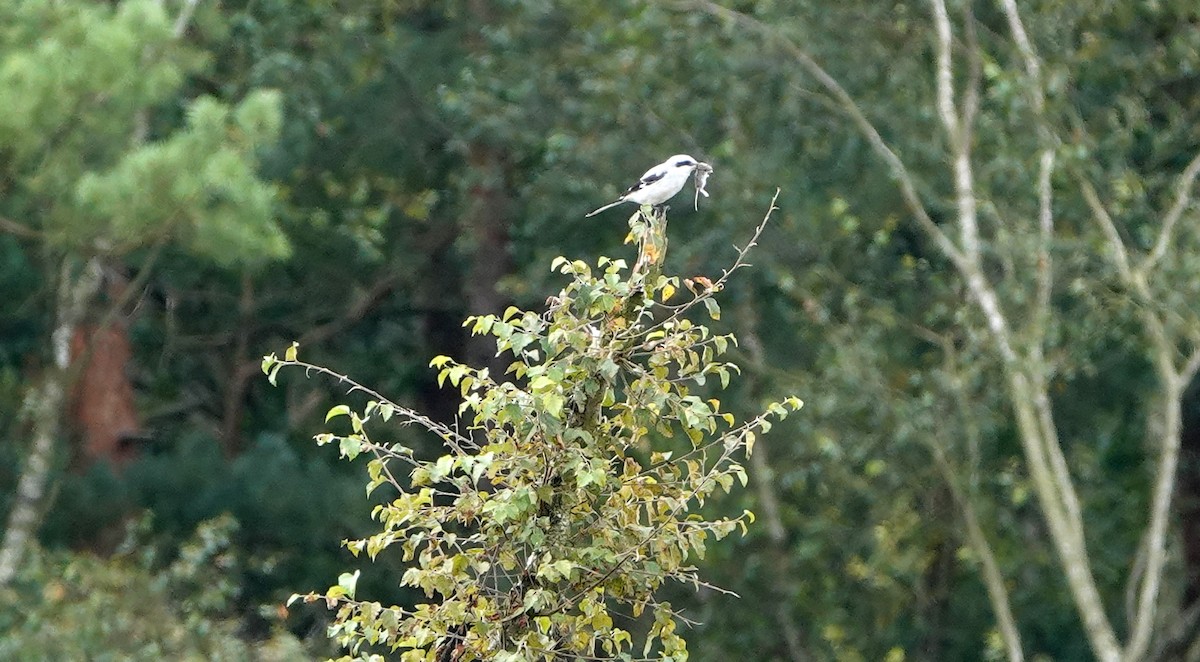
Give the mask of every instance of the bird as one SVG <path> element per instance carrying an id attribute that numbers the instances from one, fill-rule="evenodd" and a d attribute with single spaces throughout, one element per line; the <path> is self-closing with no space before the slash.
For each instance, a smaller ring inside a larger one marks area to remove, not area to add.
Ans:
<path id="1" fill-rule="evenodd" d="M 639 180 L 616 200 L 589 213 L 584 217 L 591 217 L 610 208 L 626 202 L 631 202 L 641 205 L 660 205 L 676 195 L 684 186 L 689 176 L 698 169 L 711 173 L 712 167 L 685 154 L 677 154 L 646 171 Z"/>

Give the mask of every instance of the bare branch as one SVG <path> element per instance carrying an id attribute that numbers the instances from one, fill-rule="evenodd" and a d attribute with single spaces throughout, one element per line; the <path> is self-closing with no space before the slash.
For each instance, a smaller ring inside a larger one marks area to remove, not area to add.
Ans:
<path id="1" fill-rule="evenodd" d="M 1190 354 L 1184 366 L 1180 372 L 1180 381 L 1182 385 L 1186 385 L 1190 383 L 1196 375 L 1198 370 L 1200 370 L 1200 348 L 1195 348 Z"/>
<path id="2" fill-rule="evenodd" d="M 663 327 L 681 317 L 688 311 L 706 299 L 710 299 L 723 289 L 726 283 L 737 270 L 751 266 L 747 259 L 750 250 L 756 246 L 774 211 L 778 210 L 776 203 L 782 189 L 777 188 L 767 211 L 762 220 L 756 227 L 749 241 L 743 247 L 733 246 L 738 252 L 731 267 L 722 269 L 722 275 L 709 287 L 689 301 L 673 306 L 662 304 L 655 304 L 673 311 L 670 315 L 659 320 L 646 330 L 654 330 Z M 632 326 L 626 333 L 628 338 L 643 332 Z"/>
<path id="3" fill-rule="evenodd" d="M 1006 586 L 993 550 L 979 522 L 977 509 L 971 497 L 974 491 L 979 442 L 979 427 L 968 406 L 968 388 L 958 367 L 958 354 L 951 339 L 942 337 L 939 342 L 943 355 L 943 368 L 948 376 L 956 407 L 967 441 L 971 466 L 968 473 L 970 480 L 967 491 L 959 485 L 958 477 L 965 472 L 955 470 L 945 452 L 945 444 L 933 439 L 929 443 L 937 465 L 967 526 L 967 541 L 978 557 L 982 566 L 984 583 L 1004 641 L 1010 662 L 1023 662 L 1023 647 Z M 940 425 L 934 427 L 933 436 L 942 436 L 944 428 Z"/>
<path id="4" fill-rule="evenodd" d="M 974 14 L 969 1 L 963 4 L 968 73 L 963 95 L 961 126 L 962 126 L 962 140 L 970 145 L 973 139 L 974 124 L 980 105 L 980 92 L 982 81 L 982 62 L 980 46 L 978 40 Z"/>
<path id="5" fill-rule="evenodd" d="M 775 41 L 831 94 L 897 179 L 905 203 L 923 230 L 960 272 L 975 303 L 979 306 L 1003 364 L 1003 369 L 1020 436 L 1043 514 L 1046 518 L 1061 566 L 1097 657 L 1104 662 L 1117 662 L 1121 651 L 1105 610 L 1080 533 L 1081 526 L 1069 501 L 1073 488 L 1055 439 L 1047 437 L 1047 430 L 1053 431 L 1053 420 L 1043 420 L 1048 408 L 1039 413 L 1037 398 L 1044 386 L 1030 371 L 1025 357 L 1017 353 L 1012 332 L 997 294 L 980 266 L 976 241 L 977 224 L 969 148 L 963 143 L 954 150 L 955 183 L 960 227 L 965 245 L 957 246 L 930 217 L 916 191 L 913 178 L 848 92 L 802 49 L 778 30 L 753 18 L 705 0 L 690 0 L 684 5 L 745 26 Z M 1041 131 L 1045 132 L 1041 70 L 1012 0 L 1004 0 L 1008 16 L 1025 60 Z M 1044 144 L 1050 144 L 1052 137 L 1047 136 Z M 957 119 L 948 124 L 958 126 Z"/>
<path id="6" fill-rule="evenodd" d="M 1196 153 L 1180 176 L 1176 186 L 1176 194 L 1174 202 L 1163 218 L 1163 223 L 1155 246 L 1140 267 L 1143 272 L 1148 272 L 1153 269 L 1169 250 L 1174 228 L 1183 213 L 1192 201 L 1192 188 L 1200 172 L 1200 153 Z"/>
<path id="7" fill-rule="evenodd" d="M 834 97 L 839 107 L 848 115 L 876 153 L 882 158 L 897 181 L 905 204 L 924 230 L 951 261 L 961 268 L 965 259 L 962 253 L 932 219 L 921 200 L 914 181 L 903 162 L 882 138 L 874 126 L 848 92 L 807 53 L 773 27 L 745 14 L 718 5 L 710 0 L 685 0 L 678 5 L 704 12 L 749 28 L 765 38 L 778 44 L 790 55 Z"/>
<path id="8" fill-rule="evenodd" d="M 1029 88 L 1035 113 L 1040 117 L 1044 113 L 1045 101 L 1042 79 L 1040 60 L 1026 32 L 1016 4 L 1015 0 L 1000 0 L 1005 15 L 1023 61 L 1026 72 L 1030 80 Z"/>
<path id="9" fill-rule="evenodd" d="M 1040 355 L 1042 344 L 1040 336 L 1044 333 L 1049 317 L 1050 300 L 1053 280 L 1051 248 L 1053 233 L 1053 213 L 1052 204 L 1053 200 L 1052 177 L 1055 166 L 1055 157 L 1054 150 L 1048 148 L 1041 151 L 1039 161 L 1038 190 L 1039 204 L 1039 250 L 1037 266 L 1037 277 L 1036 316 L 1038 327 L 1038 337 L 1035 343 L 1035 349 Z"/>
<path id="10" fill-rule="evenodd" d="M 1146 567 L 1138 597 L 1138 608 L 1131 625 L 1131 633 L 1124 656 L 1127 660 L 1140 660 L 1144 658 L 1149 648 L 1166 560 L 1166 538 L 1178 465 L 1182 416 L 1180 399 L 1182 387 L 1173 374 L 1171 379 L 1163 385 L 1164 408 L 1160 439 L 1161 453 L 1155 472 L 1154 490 L 1151 506 L 1150 520 L 1145 537 Z"/>
<path id="11" fill-rule="evenodd" d="M 1194 602 L 1163 629 L 1163 634 L 1159 637 L 1154 650 L 1150 653 L 1146 659 L 1151 662 L 1164 662 L 1168 660 L 1195 660 L 1196 627 L 1200 624 L 1200 602 Z"/>
<path id="12" fill-rule="evenodd" d="M 1068 465 L 1059 440 L 1048 390 L 1050 371 L 1044 356 L 1044 345 L 1051 315 L 1050 301 L 1053 287 L 1053 275 L 1051 247 L 1054 229 L 1052 176 L 1055 165 L 1055 156 L 1053 148 L 1047 147 L 1040 152 L 1039 161 L 1038 186 L 1039 209 L 1038 258 L 1036 269 L 1036 294 L 1030 343 L 1031 366 L 1036 378 L 1035 401 L 1044 444 L 1058 481 L 1058 487 L 1080 548 L 1084 546 L 1083 522 L 1082 511 Z"/>
<path id="13" fill-rule="evenodd" d="M 944 0 L 932 0 L 937 37 L 936 60 L 936 95 L 939 114 L 952 143 L 957 143 L 960 139 L 958 118 L 953 99 L 954 95 L 952 64 L 952 37 L 950 21 Z"/>
<path id="14" fill-rule="evenodd" d="M 956 475 L 941 447 L 933 442 L 933 452 L 937 465 L 950 489 L 953 498 L 966 525 L 968 543 L 978 558 L 982 567 L 982 577 L 997 620 L 999 629 L 1007 650 L 1009 662 L 1020 662 L 1024 660 L 1022 643 L 1011 607 L 1011 601 L 995 555 L 979 522 L 975 507 L 956 481 Z"/>
<path id="15" fill-rule="evenodd" d="M 297 360 L 277 359 L 276 364 L 282 366 L 296 366 L 304 369 L 306 376 L 313 372 L 326 375 L 347 388 L 347 393 L 361 392 L 381 403 L 391 406 L 402 425 L 416 424 L 439 437 L 453 450 L 459 455 L 467 455 L 465 448 L 474 445 L 471 439 L 460 434 L 444 424 L 437 422 L 415 410 L 393 402 L 378 392 L 357 382 L 349 377 L 319 365 Z"/>
<path id="16" fill-rule="evenodd" d="M 1048 377 L 1045 370 L 1039 367 L 1035 375 L 1036 383 L 1033 392 L 1033 401 L 1037 413 L 1041 434 L 1041 438 L 1056 479 L 1056 488 L 1067 515 L 1070 528 L 1079 549 L 1083 551 L 1085 544 L 1082 511 L 1066 459 L 1060 444 L 1051 402 L 1048 393 Z"/>
<path id="17" fill-rule="evenodd" d="M 0 216 L 0 230 L 4 231 L 17 236 L 25 238 L 44 239 L 45 237 L 44 233 L 22 223 L 6 217 Z"/>
<path id="18" fill-rule="evenodd" d="M 184 0 L 184 4 L 177 17 L 173 27 L 173 35 L 175 39 L 181 38 L 186 31 L 199 0 Z"/>
<path id="19" fill-rule="evenodd" d="M 977 206 L 971 162 L 970 144 L 966 141 L 954 100 L 952 61 L 952 38 L 950 21 L 944 0 L 932 0 L 937 37 L 937 62 L 936 91 L 938 112 L 949 139 L 952 153 L 961 247 L 967 258 L 978 265 L 979 258 L 979 240 Z"/>
<path id="20" fill-rule="evenodd" d="M 1124 593 L 1124 601 L 1125 617 L 1128 623 L 1134 622 L 1138 606 L 1138 589 L 1144 575 L 1148 546 L 1148 531 L 1145 531 L 1139 539 L 1135 554 L 1130 568 Z"/>
<path id="21" fill-rule="evenodd" d="M 1149 647 L 1165 560 L 1165 540 L 1178 463 L 1180 423 L 1179 402 L 1181 383 L 1174 361 L 1175 347 L 1157 314 L 1144 305 L 1139 315 L 1153 343 L 1156 369 L 1164 391 L 1160 455 L 1155 472 L 1155 482 L 1145 546 L 1146 560 L 1139 593 L 1136 613 L 1131 626 L 1131 635 L 1124 653 L 1126 659 L 1142 659 Z M 1127 251 L 1114 223 L 1090 182 L 1080 176 L 1079 181 L 1086 200 L 1109 242 L 1113 260 L 1123 281 L 1142 305 L 1152 302 L 1144 272 L 1131 267 Z M 1200 359 L 1192 355 L 1184 369 L 1200 364 Z"/>
<path id="22" fill-rule="evenodd" d="M 1132 285 L 1134 280 L 1133 272 L 1125 245 L 1111 216 L 1101 201 L 1095 189 L 1089 181 L 1079 176 L 1078 181 L 1087 203 L 1092 210 L 1094 219 L 1099 223 L 1108 241 L 1112 258 L 1123 281 L 1128 285 Z"/>

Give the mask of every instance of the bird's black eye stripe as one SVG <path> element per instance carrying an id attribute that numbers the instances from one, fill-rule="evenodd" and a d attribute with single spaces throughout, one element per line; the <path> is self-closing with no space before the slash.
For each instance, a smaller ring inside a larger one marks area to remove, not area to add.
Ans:
<path id="1" fill-rule="evenodd" d="M 686 159 L 678 161 L 675 165 L 678 167 L 685 167 L 694 164 L 689 160 Z"/>

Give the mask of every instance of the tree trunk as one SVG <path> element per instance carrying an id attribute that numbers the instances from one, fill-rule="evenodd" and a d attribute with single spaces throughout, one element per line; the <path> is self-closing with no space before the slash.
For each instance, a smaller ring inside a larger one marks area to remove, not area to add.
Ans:
<path id="1" fill-rule="evenodd" d="M 1185 393 L 1183 404 L 1184 412 L 1181 439 L 1181 454 L 1179 470 L 1179 485 L 1178 504 L 1185 571 L 1184 590 L 1184 608 L 1190 608 L 1200 600 L 1200 389 L 1193 383 Z"/>
<path id="2" fill-rule="evenodd" d="M 470 188 L 463 226 L 471 241 L 468 277 L 464 287 L 469 315 L 501 314 L 510 301 L 497 287 L 499 282 L 512 272 L 509 231 L 510 217 L 510 202 L 505 183 L 506 166 L 500 148 L 477 143 L 470 147 L 468 157 L 474 180 Z M 488 366 L 495 375 L 503 375 L 503 365 L 495 357 L 494 345 L 488 337 L 474 336 L 468 342 L 467 352 L 469 364 L 476 366 Z"/>
<path id="3" fill-rule="evenodd" d="M 475 140 L 467 148 L 467 160 L 470 170 L 465 212 L 461 224 L 469 239 L 469 266 L 464 291 L 469 315 L 501 314 L 510 301 L 497 287 L 501 279 L 512 272 L 510 245 L 511 202 L 506 181 L 509 167 L 504 149 L 482 137 Z M 474 56 L 485 56 L 489 48 L 484 35 L 484 29 L 498 20 L 498 8 L 492 0 L 468 0 L 468 11 L 474 24 L 466 37 L 467 47 Z M 467 360 L 472 366 L 487 367 L 499 378 L 508 362 L 496 359 L 493 342 L 482 336 L 471 336 L 467 342 Z"/>
<path id="4" fill-rule="evenodd" d="M 70 393 L 70 406 L 73 431 L 81 435 L 82 462 L 88 464 L 105 460 L 115 467 L 121 467 L 133 458 L 137 448 L 130 443 L 140 438 L 142 434 L 135 406 L 133 385 L 128 375 L 132 352 L 128 331 L 124 323 L 118 321 L 101 327 L 91 324 L 76 327 L 71 344 L 71 362 L 79 372 Z"/>
<path id="5" fill-rule="evenodd" d="M 72 274 L 69 260 L 64 260 L 59 282 L 55 326 L 52 336 L 53 366 L 47 371 L 42 386 L 29 394 L 32 430 L 32 443 L 18 482 L 15 498 L 0 547 L 0 587 L 9 585 L 15 577 L 17 569 L 38 527 L 39 515 L 46 491 L 52 460 L 60 435 L 63 409 L 71 377 L 71 340 L 89 304 L 99 289 L 101 278 L 100 261 L 92 257 L 78 276 Z"/>
<path id="6" fill-rule="evenodd" d="M 749 457 L 759 506 L 764 517 L 768 538 L 768 556 L 774 607 L 773 614 L 782 641 L 792 662 L 806 662 L 812 658 L 804 644 L 804 634 L 791 609 L 791 600 L 798 591 L 794 578 L 794 572 L 789 566 L 787 529 L 782 517 L 782 507 L 775 486 L 776 474 L 768 458 L 769 443 L 761 437 Z M 742 323 L 738 335 L 755 369 L 747 375 L 746 383 L 750 393 L 757 397 L 766 360 L 761 340 L 758 334 L 759 316 L 750 299 L 746 299 L 740 306 L 737 318 Z"/>
<path id="7" fill-rule="evenodd" d="M 240 453 L 244 444 L 242 429 L 245 401 L 251 378 L 258 373 L 257 361 L 249 360 L 250 324 L 255 304 L 253 278 L 246 271 L 242 276 L 238 308 L 239 316 L 239 323 L 227 368 L 228 381 L 224 389 L 219 441 L 225 458 L 232 459 Z"/>

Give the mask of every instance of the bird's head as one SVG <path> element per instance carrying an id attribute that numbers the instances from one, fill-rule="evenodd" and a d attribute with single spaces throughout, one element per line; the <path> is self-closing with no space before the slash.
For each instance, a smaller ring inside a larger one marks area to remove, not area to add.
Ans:
<path id="1" fill-rule="evenodd" d="M 685 154 L 678 154 L 670 157 L 667 162 L 670 166 L 680 168 L 694 169 L 700 163 L 690 156 Z"/>

